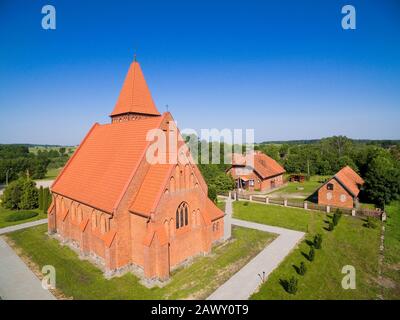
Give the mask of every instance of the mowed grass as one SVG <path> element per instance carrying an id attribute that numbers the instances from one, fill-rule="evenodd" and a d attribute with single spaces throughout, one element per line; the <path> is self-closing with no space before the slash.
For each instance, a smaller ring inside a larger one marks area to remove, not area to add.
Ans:
<path id="1" fill-rule="evenodd" d="M 326 178 L 325 176 L 312 176 L 309 181 L 299 182 L 288 182 L 286 186 L 270 193 L 271 196 L 279 198 L 284 198 L 305 199 L 311 195 L 321 186 L 323 182 Z"/>
<path id="2" fill-rule="evenodd" d="M 312 211 L 306 211 L 302 209 L 284 207 L 273 205 L 258 204 L 253 202 L 235 201 L 233 204 L 234 217 L 240 219 L 281 227 L 306 232 L 310 231 L 310 232 L 318 230 L 323 226 L 323 219 L 320 218 L 325 216 L 325 215 Z"/>
<path id="3" fill-rule="evenodd" d="M 48 169 L 46 175 L 43 180 L 52 180 L 56 178 L 59 174 L 62 169 L 63 168 L 50 168 L 52 169 Z"/>
<path id="4" fill-rule="evenodd" d="M 45 234 L 47 226 L 45 225 L 8 234 L 9 238 L 19 250 L 21 255 L 26 257 L 37 265 L 39 271 L 43 265 L 53 265 L 56 269 L 56 286 L 65 296 L 77 299 L 204 299 L 241 268 L 270 242 L 274 239 L 275 235 L 251 229 L 237 227 L 233 228 L 233 239 L 228 243 L 214 247 L 210 255 L 198 257 L 187 267 L 177 269 L 173 272 L 170 282 L 162 288 L 156 287 L 150 289 L 140 284 L 139 279 L 129 272 L 123 276 L 106 280 L 103 276 L 102 272 L 89 262 L 80 260 L 75 252 L 65 246 L 61 246 L 57 240 L 51 239 Z"/>
<path id="5" fill-rule="evenodd" d="M 0 207 L 0 228 L 8 227 L 13 225 L 17 225 L 23 223 L 34 221 L 47 218 L 47 214 L 44 214 L 42 210 L 37 209 L 31 210 L 23 210 L 26 211 L 32 211 L 40 213 L 36 216 L 28 219 L 16 221 L 6 221 L 7 217 L 14 214 L 15 213 L 19 211 L 6 209 L 1 206 Z"/>
<path id="6" fill-rule="evenodd" d="M 396 299 L 400 299 L 400 202 L 397 201 L 386 207 L 387 217 L 384 245 L 384 261 L 382 273 L 384 278 L 382 283 L 384 287 L 383 292 L 383 298 L 388 298 L 395 297 Z"/>
<path id="7" fill-rule="evenodd" d="M 327 221 L 331 221 L 331 215 L 299 209 L 288 208 L 277 206 L 249 203 L 248 207 L 241 202 L 234 202 L 234 217 L 266 224 L 288 228 L 307 232 L 306 239 L 291 253 L 287 257 L 260 288 L 259 292 L 253 294 L 252 299 L 377 299 L 382 289 L 378 281 L 378 264 L 380 237 L 380 222 L 377 220 L 377 229 L 369 229 L 363 226 L 365 220 L 347 216 L 343 216 L 338 225 L 333 231 L 326 231 Z M 344 276 L 341 269 L 347 265 L 354 266 L 356 271 L 356 290 L 346 290 L 342 288 L 341 283 Z M 314 262 L 309 262 L 306 257 L 310 249 L 310 242 L 316 233 L 321 233 L 323 237 L 322 249 L 315 250 L 316 256 Z M 289 279 L 293 276 L 298 279 L 298 290 L 295 295 L 287 293 L 282 286 L 280 281 Z M 304 276 L 298 275 L 296 269 L 302 261 L 306 263 L 307 271 Z M 389 293 L 388 298 L 393 296 Z"/>

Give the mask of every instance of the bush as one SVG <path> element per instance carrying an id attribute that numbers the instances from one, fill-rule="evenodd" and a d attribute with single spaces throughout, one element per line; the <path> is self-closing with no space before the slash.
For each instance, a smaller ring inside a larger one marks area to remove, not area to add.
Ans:
<path id="1" fill-rule="evenodd" d="M 314 238 L 313 245 L 315 249 L 321 249 L 322 245 L 322 235 L 318 233 Z"/>
<path id="2" fill-rule="evenodd" d="M 13 222 L 17 221 L 24 220 L 37 216 L 38 214 L 37 212 L 29 211 L 18 211 L 14 213 L 12 213 L 5 218 L 5 221 L 9 222 Z"/>
<path id="3" fill-rule="evenodd" d="M 342 212 L 338 209 L 336 209 L 332 218 L 332 221 L 335 227 L 338 224 L 340 219 L 342 215 Z"/>
<path id="4" fill-rule="evenodd" d="M 304 262 L 301 262 L 299 267 L 298 269 L 298 273 L 301 275 L 305 275 L 305 274 L 307 270 L 306 266 Z"/>
<path id="5" fill-rule="evenodd" d="M 44 196 L 43 186 L 40 186 L 39 191 L 39 210 L 43 210 L 43 194 Z"/>
<path id="6" fill-rule="evenodd" d="M 286 291 L 291 294 L 296 294 L 298 287 L 298 279 L 294 278 L 296 277 L 291 277 L 287 282 Z"/>
<path id="7" fill-rule="evenodd" d="M 333 222 L 329 222 L 328 229 L 328 231 L 333 231 L 335 226 Z"/>
<path id="8" fill-rule="evenodd" d="M 367 221 L 364 224 L 364 226 L 368 228 L 375 229 L 377 226 L 375 220 L 374 222 L 374 218 L 370 217 L 367 217 Z"/>
<path id="9" fill-rule="evenodd" d="M 315 258 L 315 251 L 313 247 L 311 247 L 308 255 L 308 260 L 312 262 Z"/>
<path id="10" fill-rule="evenodd" d="M 38 200 L 39 194 L 34 181 L 30 179 L 25 177 L 21 177 L 15 181 L 11 182 L 6 188 L 2 197 L 2 203 L 4 208 L 11 209 L 34 209 L 38 207 Z"/>

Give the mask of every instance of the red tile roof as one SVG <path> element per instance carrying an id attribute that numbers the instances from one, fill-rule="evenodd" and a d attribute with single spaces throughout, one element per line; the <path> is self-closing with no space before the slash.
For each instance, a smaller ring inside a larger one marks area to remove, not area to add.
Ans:
<path id="1" fill-rule="evenodd" d="M 285 169 L 277 162 L 273 159 L 266 155 L 260 152 L 254 152 L 244 156 L 240 154 L 232 154 L 232 165 L 235 166 L 246 166 L 246 165 L 250 166 L 264 179 L 284 173 Z M 253 159 L 254 163 L 251 165 L 251 157 L 255 157 Z"/>
<path id="2" fill-rule="evenodd" d="M 52 191 L 106 212 L 112 213 L 116 207 L 139 163 L 145 154 L 148 143 L 145 138 L 148 130 L 160 127 L 163 117 L 151 117 L 138 120 L 103 125 L 95 124 L 58 177 L 52 187 Z"/>
<path id="3" fill-rule="evenodd" d="M 154 212 L 156 206 L 165 186 L 167 182 L 174 165 L 170 164 L 154 164 L 150 166 L 150 167 L 142 183 L 138 193 L 135 199 L 129 209 L 130 211 L 138 213 L 145 216 L 150 216 L 151 212 Z"/>
<path id="4" fill-rule="evenodd" d="M 110 116 L 127 113 L 136 113 L 156 115 L 160 115 L 155 105 L 141 69 L 138 62 L 134 61 L 130 66 L 118 99 L 114 109 Z"/>
<path id="5" fill-rule="evenodd" d="M 355 196 L 358 196 L 360 189 L 359 190 L 359 185 L 363 185 L 364 181 L 351 167 L 347 166 L 346 166 L 336 173 L 334 177 L 339 180 L 346 189 Z"/>

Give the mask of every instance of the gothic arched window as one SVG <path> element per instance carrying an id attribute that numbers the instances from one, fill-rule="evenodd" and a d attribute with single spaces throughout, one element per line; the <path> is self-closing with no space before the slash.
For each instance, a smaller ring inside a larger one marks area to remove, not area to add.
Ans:
<path id="1" fill-rule="evenodd" d="M 188 210 L 188 205 L 186 202 L 182 202 L 178 207 L 176 211 L 176 227 L 177 229 L 182 227 L 188 225 L 189 221 L 188 213 L 189 209 Z"/>

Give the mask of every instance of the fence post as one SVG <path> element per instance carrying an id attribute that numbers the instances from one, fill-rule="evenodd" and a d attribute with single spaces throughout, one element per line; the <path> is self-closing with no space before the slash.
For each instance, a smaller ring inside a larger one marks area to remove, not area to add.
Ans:
<path id="1" fill-rule="evenodd" d="M 266 197 L 265 199 L 265 203 L 268 204 L 269 204 L 269 197 Z"/>
<path id="2" fill-rule="evenodd" d="M 287 207 L 287 201 L 288 203 L 287 199 L 284 199 L 284 206 Z"/>
<path id="3" fill-rule="evenodd" d="M 381 221 L 385 222 L 387 218 L 387 216 L 385 212 L 383 211 L 381 215 Z"/>
<path id="4" fill-rule="evenodd" d="M 250 195 L 249 196 L 249 201 L 251 202 L 252 201 L 252 197 L 254 196 Z"/>
<path id="5" fill-rule="evenodd" d="M 304 202 L 304 209 L 307 210 L 308 208 L 308 203 L 306 202 Z"/>
<path id="6" fill-rule="evenodd" d="M 353 216 L 356 216 L 356 210 L 353 208 L 351 212 L 352 217 Z"/>
<path id="7" fill-rule="evenodd" d="M 330 207 L 328 204 L 326 207 L 326 212 L 329 213 L 330 213 Z"/>

